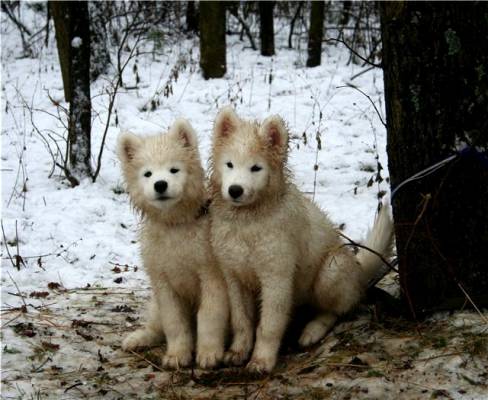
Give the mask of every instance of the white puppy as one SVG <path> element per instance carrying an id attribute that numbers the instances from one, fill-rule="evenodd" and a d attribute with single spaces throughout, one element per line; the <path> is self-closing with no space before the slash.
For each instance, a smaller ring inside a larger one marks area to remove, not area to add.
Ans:
<path id="1" fill-rule="evenodd" d="M 374 277 L 382 267 L 381 259 L 364 249 L 356 255 L 343 243 L 334 225 L 323 212 L 291 183 L 286 166 L 288 139 L 288 132 L 281 118 L 274 116 L 267 119 L 261 124 L 242 120 L 228 107 L 218 114 L 214 127 L 211 181 L 213 201 L 211 207 L 212 229 L 212 246 L 226 278 L 230 297 L 233 340 L 225 359 L 229 364 L 241 364 L 248 356 L 253 346 L 256 304 L 260 306 L 260 319 L 257 327 L 255 347 L 248 368 L 257 372 L 271 371 L 275 365 L 281 340 L 294 306 L 302 304 L 311 304 L 319 310 L 317 317 L 306 326 L 300 338 L 300 345 L 305 346 L 318 342 L 334 324 L 338 316 L 351 310 L 359 301 L 370 279 Z M 388 258 L 392 243 L 392 223 L 387 207 L 383 207 L 365 244 Z"/>
<path id="2" fill-rule="evenodd" d="M 204 185 L 204 175 L 198 151 L 196 134 L 186 120 L 177 120 L 168 133 L 144 138 L 126 132 L 120 136 L 118 152 L 131 201 L 142 217 L 142 229 L 140 235 L 142 258 L 151 283 L 153 294 L 147 322 L 143 328 L 132 333 L 123 342 L 122 347 L 126 350 L 155 345 L 166 338 L 167 350 L 162 362 L 163 366 L 175 368 L 191 364 L 194 346 L 193 319 L 196 313 L 197 335 L 196 339 L 197 361 L 202 368 L 215 366 L 223 357 L 225 336 L 228 318 L 228 301 L 225 282 L 212 254 L 209 235 L 209 218 L 206 214 L 205 207 L 207 198 Z"/>

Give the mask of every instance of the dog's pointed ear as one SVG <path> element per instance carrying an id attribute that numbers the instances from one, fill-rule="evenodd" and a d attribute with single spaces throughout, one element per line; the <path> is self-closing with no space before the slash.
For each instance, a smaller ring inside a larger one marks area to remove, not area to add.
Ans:
<path id="1" fill-rule="evenodd" d="M 195 131 L 189 122 L 189 121 L 183 118 L 178 118 L 173 124 L 170 129 L 170 133 L 174 138 L 182 143 L 184 147 L 188 147 L 197 148 L 198 146 L 198 141 L 197 136 Z"/>
<path id="2" fill-rule="evenodd" d="M 268 145 L 281 151 L 286 150 L 288 143 L 288 133 L 286 125 L 282 118 L 277 115 L 273 115 L 265 119 L 262 124 L 260 130 L 260 134 L 266 141 Z"/>
<path id="3" fill-rule="evenodd" d="M 234 133 L 237 129 L 239 122 L 239 118 L 235 112 L 232 107 L 228 106 L 222 109 L 218 114 L 215 121 L 214 128 L 214 136 L 218 138 L 223 138 L 228 137 Z"/>
<path id="4" fill-rule="evenodd" d="M 142 144 L 142 138 L 130 132 L 124 132 L 119 135 L 118 140 L 117 153 L 118 157 L 122 162 L 127 163 L 131 163 L 133 160 L 137 152 L 140 148 Z"/>

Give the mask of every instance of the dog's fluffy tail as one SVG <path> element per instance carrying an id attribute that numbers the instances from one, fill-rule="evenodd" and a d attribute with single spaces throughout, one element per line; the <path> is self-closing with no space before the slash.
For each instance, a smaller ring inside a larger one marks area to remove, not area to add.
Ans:
<path id="1" fill-rule="evenodd" d="M 388 271 L 388 267 L 378 255 L 368 250 L 370 249 L 381 255 L 385 260 L 390 260 L 393 246 L 393 223 L 391 213 L 391 208 L 388 200 L 385 200 L 377 216 L 374 224 L 367 234 L 366 240 L 363 244 L 367 248 L 360 248 L 357 257 L 364 271 L 362 278 L 363 287 L 369 287 L 377 283 Z"/>

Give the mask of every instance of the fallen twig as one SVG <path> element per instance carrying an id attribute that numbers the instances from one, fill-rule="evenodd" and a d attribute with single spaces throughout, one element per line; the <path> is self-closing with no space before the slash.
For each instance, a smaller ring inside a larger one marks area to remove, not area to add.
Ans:
<path id="1" fill-rule="evenodd" d="M 9 249 L 6 236 L 4 229 L 3 222 L 3 220 L 1 220 L 1 228 L 3 236 L 3 239 L 6 251 L 7 251 L 8 258 L 14 268 L 17 268 L 16 264 L 14 263 L 13 258 L 9 250 Z"/>
<path id="2" fill-rule="evenodd" d="M 7 270 L 7 273 L 10 279 L 15 286 L 22 301 L 25 307 L 25 312 L 27 312 L 27 304 L 24 297 L 21 292 L 19 287 L 12 277 L 10 273 Z"/>
<path id="3" fill-rule="evenodd" d="M 480 310 L 474 302 L 470 296 L 459 282 L 457 284 L 458 286 L 466 297 L 473 307 L 477 312 L 483 321 L 488 325 L 488 319 L 482 314 Z"/>
<path id="4" fill-rule="evenodd" d="M 78 382 L 68 387 L 64 390 L 64 393 L 66 393 L 70 390 L 77 387 L 78 386 L 83 385 L 83 383 L 82 382 Z"/>
<path id="5" fill-rule="evenodd" d="M 159 371 L 163 372 L 164 370 L 160 367 L 153 363 L 149 360 L 140 354 L 132 350 L 128 351 L 142 360 L 146 362 L 154 368 L 158 370 Z"/>

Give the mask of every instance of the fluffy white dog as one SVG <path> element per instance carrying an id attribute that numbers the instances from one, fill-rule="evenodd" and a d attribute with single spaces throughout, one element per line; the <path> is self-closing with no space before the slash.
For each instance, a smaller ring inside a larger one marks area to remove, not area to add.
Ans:
<path id="1" fill-rule="evenodd" d="M 212 254 L 210 243 L 209 218 L 204 209 L 207 198 L 204 185 L 205 179 L 198 151 L 196 134 L 188 122 L 181 119 L 176 121 L 168 133 L 144 138 L 130 133 L 123 133 L 119 139 L 118 153 L 132 204 L 142 215 L 142 229 L 140 235 L 142 258 L 151 283 L 153 294 L 145 326 L 126 337 L 121 345 L 126 351 L 154 345 L 166 338 L 167 350 L 162 361 L 163 366 L 174 368 L 191 364 L 195 341 L 193 332 L 194 318 L 196 314 L 196 342 L 197 362 L 201 368 L 213 367 L 223 358 L 225 334 L 228 322 L 228 300 L 225 282 Z"/>
<path id="2" fill-rule="evenodd" d="M 338 316 L 349 311 L 359 302 L 368 282 L 383 267 L 380 258 L 364 249 L 356 255 L 342 241 L 334 225 L 323 212 L 291 183 L 286 166 L 288 142 L 288 132 L 282 119 L 277 116 L 269 117 L 261 124 L 240 119 L 231 108 L 225 108 L 218 115 L 214 126 L 211 180 L 212 197 L 211 214 L 212 223 L 211 236 L 215 254 L 226 278 L 230 297 L 233 338 L 230 348 L 224 357 L 228 364 L 240 364 L 246 360 L 253 347 L 256 303 L 260 306 L 260 316 L 255 336 L 255 346 L 248 368 L 253 371 L 270 372 L 275 365 L 281 340 L 294 306 L 302 304 L 311 304 L 319 310 L 318 316 L 306 326 L 299 340 L 302 346 L 310 345 L 320 340 L 334 324 Z M 365 245 L 386 257 L 390 255 L 392 240 L 392 223 L 388 207 L 383 207 L 372 230 L 368 236 Z"/>

